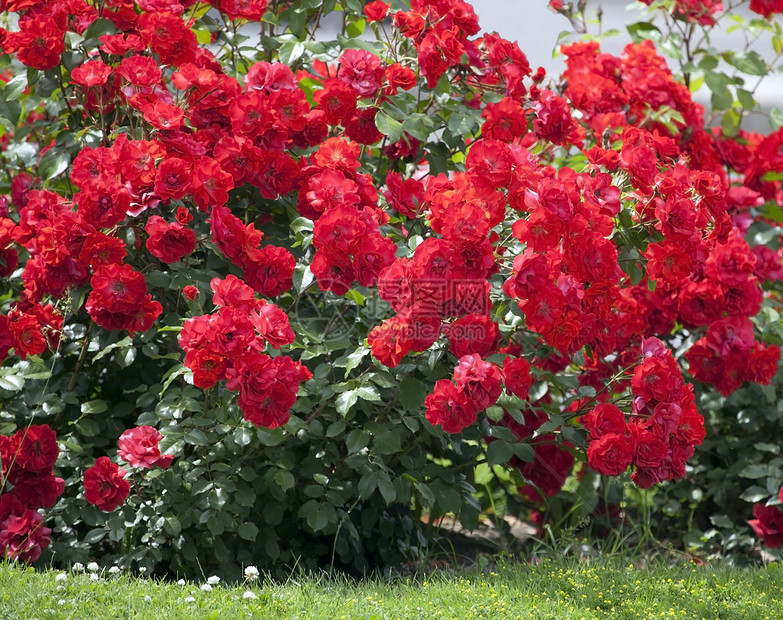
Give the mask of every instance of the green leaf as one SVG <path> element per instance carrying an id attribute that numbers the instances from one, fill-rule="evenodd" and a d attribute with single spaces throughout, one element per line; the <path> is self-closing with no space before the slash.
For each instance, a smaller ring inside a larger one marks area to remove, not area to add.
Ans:
<path id="1" fill-rule="evenodd" d="M 233 436 L 234 441 L 240 446 L 246 446 L 252 441 L 253 435 L 253 430 L 247 427 L 241 426 L 235 429 Z"/>
<path id="2" fill-rule="evenodd" d="M 204 432 L 198 429 L 190 429 L 185 433 L 184 437 L 184 441 L 187 443 L 198 446 L 205 446 L 211 444 L 208 438 Z"/>
<path id="3" fill-rule="evenodd" d="M 361 18 L 353 21 L 346 25 L 346 32 L 349 36 L 354 37 L 358 37 L 362 35 L 365 29 L 366 25 L 366 20 Z"/>
<path id="4" fill-rule="evenodd" d="M 767 490 L 755 485 L 753 485 L 747 489 L 740 495 L 740 499 L 751 503 L 755 503 L 759 502 L 764 499 L 768 498 L 769 494 Z"/>
<path id="5" fill-rule="evenodd" d="M 295 269 L 292 280 L 295 290 L 299 293 L 301 293 L 307 289 L 314 280 L 315 277 L 308 265 L 299 264 Z"/>
<path id="6" fill-rule="evenodd" d="M 401 451 L 401 445 L 400 436 L 393 430 L 386 430 L 376 435 L 373 442 L 375 450 L 374 451 L 380 454 L 387 455 L 395 454 Z"/>
<path id="7" fill-rule="evenodd" d="M 377 479 L 378 489 L 387 505 L 392 504 L 396 499 L 396 491 L 394 486 L 389 477 L 386 473 L 381 473 Z"/>
<path id="8" fill-rule="evenodd" d="M 782 127 L 783 127 L 783 110 L 778 108 L 774 108 L 770 110 L 770 123 L 772 131 L 776 131 Z"/>
<path id="9" fill-rule="evenodd" d="M 295 483 L 295 479 L 293 475 L 289 472 L 285 470 L 279 470 L 273 475 L 273 480 L 284 492 L 294 487 Z"/>
<path id="10" fill-rule="evenodd" d="M 739 472 L 739 475 L 745 478 L 755 479 L 765 477 L 769 474 L 769 466 L 760 464 L 749 464 Z"/>
<path id="11" fill-rule="evenodd" d="M 81 412 L 84 414 L 94 414 L 101 413 L 105 412 L 108 408 L 108 403 L 103 400 L 93 400 L 82 403 L 81 408 Z"/>
<path id="12" fill-rule="evenodd" d="M 379 393 L 376 387 L 371 385 L 363 386 L 356 389 L 358 397 L 366 401 L 375 402 L 381 402 L 381 398 Z"/>
<path id="13" fill-rule="evenodd" d="M 721 120 L 721 125 L 724 135 L 728 137 L 733 137 L 738 136 L 741 119 L 742 118 L 740 112 L 733 108 L 724 111 Z"/>
<path id="14" fill-rule="evenodd" d="M 28 84 L 27 76 L 25 72 L 16 76 L 6 83 L 2 89 L 2 97 L 6 102 L 11 101 L 16 101 L 20 96 Z"/>
<path id="15" fill-rule="evenodd" d="M 427 386 L 420 380 L 409 376 L 404 379 L 400 384 L 398 394 L 399 400 L 407 412 L 411 413 L 415 413 L 421 410 L 426 396 L 428 392 Z"/>
<path id="16" fill-rule="evenodd" d="M 727 62 L 744 73 L 755 76 L 763 76 L 767 74 L 768 68 L 766 63 L 759 53 L 754 51 L 746 51 L 748 52 L 731 53 L 723 55 Z"/>
<path id="17" fill-rule="evenodd" d="M 255 541 L 258 533 L 258 527 L 254 523 L 250 522 L 243 522 L 237 529 L 238 534 L 242 539 L 250 541 Z"/>
<path id="18" fill-rule="evenodd" d="M 335 402 L 336 410 L 340 415 L 345 416 L 353 405 L 356 403 L 359 396 L 359 389 L 353 389 L 340 393 L 337 397 Z"/>
<path id="19" fill-rule="evenodd" d="M 350 300 L 360 306 L 365 306 L 365 299 L 363 295 L 359 291 L 355 290 L 348 290 L 344 296 L 345 298 Z"/>
<path id="20" fill-rule="evenodd" d="M 705 72 L 705 82 L 712 93 L 711 102 L 714 109 L 721 110 L 725 110 L 731 107 L 733 102 L 733 98 L 728 88 L 728 79 L 725 74 L 712 72 Z"/>
<path id="21" fill-rule="evenodd" d="M 70 156 L 68 152 L 58 147 L 52 147 L 44 153 L 40 160 L 38 167 L 38 173 L 44 181 L 49 180 L 63 173 L 68 167 L 70 160 Z"/>
<path id="22" fill-rule="evenodd" d="M 132 345 L 132 340 L 128 335 L 126 337 L 118 341 L 107 346 L 96 354 L 93 358 L 93 362 L 97 361 L 104 357 L 112 351 L 118 348 L 128 347 Z"/>
<path id="23" fill-rule="evenodd" d="M 6 375 L 4 376 L 0 376 L 0 389 L 2 389 L 11 392 L 15 392 L 21 390 L 24 386 L 25 381 L 24 377 L 17 375 Z"/>
<path id="24" fill-rule="evenodd" d="M 363 475 L 359 481 L 358 486 L 358 492 L 361 499 L 366 500 L 373 494 L 378 485 L 378 481 L 374 472 L 368 472 Z"/>
<path id="25" fill-rule="evenodd" d="M 163 528 L 169 535 L 175 536 L 179 534 L 181 530 L 181 524 L 179 520 L 176 516 L 173 515 L 168 517 L 164 521 Z"/>
<path id="26" fill-rule="evenodd" d="M 375 123 L 377 128 L 383 135 L 387 136 L 392 143 L 399 141 L 403 133 L 403 124 L 399 121 L 395 120 L 384 111 L 379 111 L 375 117 Z"/>
<path id="27" fill-rule="evenodd" d="M 738 100 L 741 106 L 746 110 L 753 110 L 756 106 L 756 102 L 752 94 L 748 91 L 744 89 L 737 88 L 736 92 Z"/>
<path id="28" fill-rule="evenodd" d="M 82 434 L 86 436 L 91 437 L 97 436 L 100 432 L 100 428 L 98 424 L 93 420 L 89 418 L 82 418 L 75 423 L 76 427 Z"/>
<path id="29" fill-rule="evenodd" d="M 94 544 L 101 541 L 105 536 L 107 532 L 104 528 L 95 528 L 86 533 L 84 538 L 84 542 L 88 544 Z"/>
<path id="30" fill-rule="evenodd" d="M 314 228 L 314 222 L 308 218 L 302 217 L 297 217 L 290 223 L 290 227 L 292 231 L 296 233 L 301 232 L 312 232 Z"/>
<path id="31" fill-rule="evenodd" d="M 754 449 L 765 452 L 769 452 L 777 455 L 780 451 L 780 445 L 771 443 L 762 442 L 754 443 Z"/>
<path id="32" fill-rule="evenodd" d="M 111 20 L 104 18 L 98 18 L 91 23 L 88 28 L 84 31 L 82 44 L 86 50 L 97 46 L 100 37 L 104 35 L 116 33 L 116 26 Z"/>
<path id="33" fill-rule="evenodd" d="M 514 445 L 502 440 L 495 440 L 488 445 L 487 450 L 487 461 L 489 465 L 507 465 L 509 461 L 514 454 Z"/>
<path id="34" fill-rule="evenodd" d="M 486 410 L 486 414 L 489 419 L 495 422 L 499 421 L 503 418 L 504 414 L 503 408 L 497 405 L 493 405 Z"/>
<path id="35" fill-rule="evenodd" d="M 626 27 L 626 28 L 634 43 L 637 44 L 644 40 L 660 40 L 661 33 L 658 27 L 651 23 L 647 22 L 637 22 Z"/>
<path id="36" fill-rule="evenodd" d="M 709 517 L 712 524 L 716 527 L 721 528 L 732 529 L 734 528 L 734 524 L 728 516 L 724 515 L 712 515 Z"/>
<path id="37" fill-rule="evenodd" d="M 314 500 L 308 500 L 302 507 L 299 512 L 300 516 L 304 515 L 308 526 L 315 532 L 322 530 L 329 524 L 330 510 L 331 506 L 327 504 L 318 502 Z"/>
<path id="38" fill-rule="evenodd" d="M 358 429 L 355 429 L 350 432 L 346 438 L 346 447 L 349 453 L 357 453 L 366 448 L 369 442 L 369 434 L 362 430 Z"/>
<path id="39" fill-rule="evenodd" d="M 347 378 L 350 372 L 361 364 L 361 361 L 370 353 L 370 349 L 362 345 L 346 357 L 345 370 L 345 377 Z"/>

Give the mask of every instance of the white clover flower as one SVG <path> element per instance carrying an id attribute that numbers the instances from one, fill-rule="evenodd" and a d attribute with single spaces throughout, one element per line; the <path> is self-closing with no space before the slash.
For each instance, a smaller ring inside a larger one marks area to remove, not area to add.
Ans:
<path id="1" fill-rule="evenodd" d="M 178 585 L 181 586 L 185 586 L 187 582 L 183 579 L 179 579 L 177 582 Z"/>
<path id="2" fill-rule="evenodd" d="M 247 566 L 244 570 L 244 574 L 246 579 L 251 581 L 256 580 L 259 576 L 259 571 L 257 567 L 250 565 L 252 566 Z"/>
<path id="3" fill-rule="evenodd" d="M 93 581 L 98 581 L 100 580 L 100 576 L 96 573 L 91 573 L 89 576 L 90 580 Z"/>
<path id="4" fill-rule="evenodd" d="M 95 561 L 91 562 L 87 565 L 87 570 L 91 572 L 96 572 L 100 569 L 99 565 Z"/>
<path id="5" fill-rule="evenodd" d="M 183 600 L 187 603 L 193 602 L 196 600 L 195 597 L 192 596 L 188 596 Z"/>
<path id="6" fill-rule="evenodd" d="M 245 591 L 243 594 L 243 599 L 252 600 L 256 599 L 257 598 L 254 592 L 250 591 Z"/>
<path id="7" fill-rule="evenodd" d="M 58 605 L 63 606 L 65 603 L 66 602 L 65 599 L 59 599 L 58 601 Z"/>
<path id="8" fill-rule="evenodd" d="M 117 574 L 121 572 L 121 570 L 118 566 L 114 565 L 107 571 L 111 574 Z"/>
<path id="9" fill-rule="evenodd" d="M 147 569 L 145 566 L 142 566 L 138 568 L 139 572 L 139 573 L 143 574 L 146 573 Z"/>
<path id="10" fill-rule="evenodd" d="M 150 595 L 145 595 L 144 599 L 146 603 L 152 601 L 152 599 Z"/>
<path id="11" fill-rule="evenodd" d="M 67 574 L 63 572 L 59 573 L 55 576 L 55 580 L 58 582 L 63 582 L 67 581 Z"/>
<path id="12" fill-rule="evenodd" d="M 77 572 L 83 572 L 85 569 L 84 565 L 81 562 L 77 562 L 72 565 L 72 571 Z"/>
<path id="13" fill-rule="evenodd" d="M 213 589 L 212 585 L 211 585 L 207 583 L 201 585 L 200 590 L 208 592 L 213 590 Z"/>
<path id="14" fill-rule="evenodd" d="M 220 581 L 220 577 L 214 575 L 207 578 L 207 584 L 212 585 L 217 585 Z"/>

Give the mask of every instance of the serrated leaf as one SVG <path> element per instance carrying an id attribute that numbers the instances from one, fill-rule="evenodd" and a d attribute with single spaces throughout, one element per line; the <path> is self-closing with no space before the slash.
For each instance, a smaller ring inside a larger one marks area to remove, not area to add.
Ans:
<path id="1" fill-rule="evenodd" d="M 63 149 L 56 147 L 52 147 L 43 154 L 38 165 L 38 171 L 39 175 L 44 181 L 49 180 L 61 174 L 67 169 L 70 162 L 70 156 L 68 152 Z"/>
<path id="2" fill-rule="evenodd" d="M 107 346 L 96 354 L 93 358 L 93 362 L 100 360 L 102 358 L 115 349 L 130 346 L 132 345 L 132 340 L 128 335 L 126 337 L 118 341 Z"/>
<path id="3" fill-rule="evenodd" d="M 26 73 L 22 73 L 13 78 L 5 84 L 2 90 L 2 97 L 6 102 L 11 101 L 16 101 L 20 96 L 28 84 L 27 75 Z"/>
<path id="4" fill-rule="evenodd" d="M 745 74 L 756 76 L 763 76 L 767 74 L 768 67 L 766 63 L 759 53 L 754 51 L 738 52 L 724 56 L 728 63 L 735 67 Z"/>
<path id="5" fill-rule="evenodd" d="M 370 353 L 370 349 L 367 347 L 361 346 L 346 357 L 345 372 L 345 377 L 347 378 L 350 372 L 361 364 L 361 361 Z"/>
<path id="6" fill-rule="evenodd" d="M 15 392 L 21 390 L 24 386 L 25 381 L 24 377 L 17 375 L 6 375 L 4 376 L 0 376 L 0 389 L 2 389 L 11 392 Z"/>
<path id="7" fill-rule="evenodd" d="M 87 533 L 84 538 L 84 542 L 88 544 L 94 544 L 101 541 L 105 537 L 107 532 L 104 528 L 94 528 Z"/>
<path id="8" fill-rule="evenodd" d="M 238 527 L 237 532 L 240 538 L 250 541 L 255 541 L 259 530 L 257 526 L 253 522 L 245 521 Z"/>
<path id="9" fill-rule="evenodd" d="M 504 414 L 503 408 L 497 405 L 493 405 L 486 410 L 486 414 L 489 419 L 495 422 L 499 422 L 503 418 Z"/>
<path id="10" fill-rule="evenodd" d="M 381 473 L 377 479 L 378 489 L 387 505 L 392 504 L 396 499 L 396 489 L 386 473 Z"/>
<path id="11" fill-rule="evenodd" d="M 401 122 L 394 119 L 385 112 L 380 110 L 375 117 L 375 124 L 377 128 L 383 135 L 387 136 L 392 143 L 399 141 L 403 133 L 403 126 Z"/>
<path id="12" fill-rule="evenodd" d="M 747 489 L 740 495 L 740 499 L 741 499 L 747 502 L 754 503 L 760 502 L 762 500 L 767 498 L 769 494 L 766 490 L 758 486 L 754 485 Z"/>
<path id="13" fill-rule="evenodd" d="M 281 469 L 274 474 L 273 479 L 274 483 L 278 485 L 283 491 L 293 488 L 295 483 L 295 479 L 293 475 L 289 472 Z"/>
<path id="14" fill-rule="evenodd" d="M 379 454 L 388 455 L 396 454 L 401 451 L 401 445 L 400 436 L 393 430 L 379 432 L 374 438 L 373 444 L 374 446 L 374 452 Z"/>
<path id="15" fill-rule="evenodd" d="M 373 386 L 362 386 L 356 389 L 358 397 L 364 400 L 372 402 L 381 402 L 381 398 L 379 393 L 377 389 Z"/>
<path id="16" fill-rule="evenodd" d="M 359 497 L 364 500 L 368 499 L 373 493 L 378 486 L 378 482 L 376 476 L 373 472 L 368 472 L 363 475 L 359 481 L 358 488 Z"/>
<path id="17" fill-rule="evenodd" d="M 740 471 L 739 475 L 745 478 L 755 479 L 765 477 L 769 474 L 769 466 L 765 465 L 757 464 L 749 464 Z"/>
<path id="18" fill-rule="evenodd" d="M 253 436 L 253 431 L 247 427 L 241 426 L 236 428 L 233 435 L 233 438 L 236 443 L 241 446 L 245 446 L 249 444 L 252 440 Z"/>
<path id="19" fill-rule="evenodd" d="M 357 453 L 366 448 L 369 442 L 369 434 L 362 430 L 358 429 L 355 429 L 350 432 L 346 438 L 346 447 L 349 453 Z"/>
<path id="20" fill-rule="evenodd" d="M 93 400 L 82 403 L 81 408 L 81 412 L 84 414 L 96 414 L 105 412 L 108 408 L 108 403 L 103 400 Z"/>
<path id="21" fill-rule="evenodd" d="M 205 446 L 210 444 L 209 440 L 205 433 L 198 429 L 190 429 L 185 433 L 184 438 L 185 442 L 194 445 L 201 446 Z"/>
<path id="22" fill-rule="evenodd" d="M 514 445 L 508 442 L 501 440 L 495 440 L 488 445 L 487 450 L 487 463 L 490 465 L 507 465 L 509 461 L 514 454 Z"/>
<path id="23" fill-rule="evenodd" d="M 341 415 L 345 416 L 353 405 L 356 403 L 359 397 L 359 389 L 353 389 L 341 393 L 336 397 L 335 405 L 337 412 Z"/>

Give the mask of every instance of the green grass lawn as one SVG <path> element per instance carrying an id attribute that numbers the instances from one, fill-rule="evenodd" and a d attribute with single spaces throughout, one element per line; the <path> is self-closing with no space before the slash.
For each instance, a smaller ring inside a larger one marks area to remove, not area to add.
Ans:
<path id="1" fill-rule="evenodd" d="M 759 620 L 783 618 L 783 567 L 747 569 L 688 565 L 669 567 L 659 565 L 641 569 L 613 561 L 595 561 L 543 562 L 537 566 L 509 563 L 484 572 L 442 573 L 392 580 L 376 579 L 358 582 L 324 577 L 291 577 L 285 584 L 260 580 L 233 586 L 159 582 L 104 571 L 59 573 L 55 571 L 41 572 L 0 564 L 0 619 L 82 618 L 136 618 L 167 620 L 174 618 L 249 618 L 400 619 L 443 618 L 463 620 L 474 618 L 500 620 L 520 618 L 730 618 Z"/>

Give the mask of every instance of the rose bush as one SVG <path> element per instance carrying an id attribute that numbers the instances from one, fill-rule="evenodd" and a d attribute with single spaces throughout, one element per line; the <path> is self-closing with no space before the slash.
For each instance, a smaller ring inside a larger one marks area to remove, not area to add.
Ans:
<path id="1" fill-rule="evenodd" d="M 706 437 L 693 386 L 682 371 L 728 395 L 747 381 L 768 385 L 778 367 L 779 347 L 762 341 L 751 320 L 768 303 L 767 284 L 781 278 L 775 214 L 780 211 L 783 130 L 754 135 L 740 128 L 743 114 L 756 105 L 740 79 L 727 77 L 704 57 L 698 69 L 712 92 L 721 128 L 713 127 L 687 86 L 697 57 L 681 58 L 689 79 L 678 81 L 650 40 L 651 22 L 629 29 L 636 38 L 618 58 L 601 52 L 598 42 L 572 42 L 561 49 L 567 60 L 563 84 L 546 83 L 543 69 L 533 70 L 519 45 L 482 31 L 472 7 L 461 0 L 414 0 L 409 7 L 356 0 L 183 4 L 174 0 L 9 2 L 3 6 L 17 21 L 1 34 L 4 87 L 0 93 L 6 180 L 0 221 L 0 250 L 8 290 L 0 319 L 3 472 L 0 540 L 7 556 L 35 561 L 50 540 L 46 558 L 60 564 L 100 557 L 126 567 L 231 576 L 237 563 L 281 567 L 300 561 L 361 570 L 423 556 L 431 543 L 423 518 L 455 513 L 471 529 L 482 511 L 475 486 L 495 466 L 509 466 L 514 504 L 539 506 L 576 480 L 575 459 L 587 462 L 576 494 L 588 512 L 597 506 L 587 489 L 600 475 L 630 477 L 641 489 L 686 476 L 686 463 Z M 40 433 L 63 479 L 43 501 L 25 475 L 23 450 Z M 696 27 L 710 27 L 719 8 L 695 11 L 678 2 L 655 2 L 693 36 Z M 755 51 L 723 60 L 752 76 L 772 69 Z M 321 20 L 341 14 L 340 32 L 333 41 L 318 38 Z M 576 24 L 583 17 L 570 4 L 559 9 Z M 763 22 L 780 46 L 778 22 Z"/>

